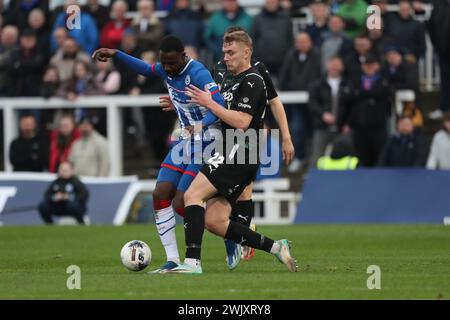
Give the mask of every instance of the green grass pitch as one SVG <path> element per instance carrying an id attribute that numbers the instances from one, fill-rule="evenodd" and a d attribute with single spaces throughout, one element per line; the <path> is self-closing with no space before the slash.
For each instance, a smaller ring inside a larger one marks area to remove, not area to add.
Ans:
<path id="1" fill-rule="evenodd" d="M 0 299 L 450 299 L 450 227 L 435 225 L 317 225 L 259 226 L 259 231 L 274 239 L 287 238 L 293 241 L 293 253 L 299 264 L 299 272 L 291 273 L 267 253 L 258 250 L 253 261 L 243 261 L 233 272 L 227 269 L 224 259 L 224 246 L 222 240 L 206 232 L 203 241 L 203 275 L 147 275 L 147 271 L 154 269 L 164 262 L 165 255 L 154 225 L 131 225 L 120 227 L 107 226 L 71 227 L 0 227 Z M 153 259 L 149 267 L 140 272 L 127 271 L 121 264 L 119 254 L 122 245 L 133 239 L 139 239 L 148 243 L 152 249 Z M 65 271 L 69 265 L 78 265 L 81 270 L 81 290 L 67 290 L 66 283 L 69 276 Z M 367 285 L 367 267 L 376 264 L 381 270 L 381 289 L 368 290 Z M 184 255 L 183 230 L 179 225 L 177 229 L 180 252 Z"/>

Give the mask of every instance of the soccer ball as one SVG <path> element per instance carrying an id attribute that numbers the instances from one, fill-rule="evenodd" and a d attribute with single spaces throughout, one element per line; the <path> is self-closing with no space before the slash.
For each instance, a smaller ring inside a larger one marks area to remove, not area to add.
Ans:
<path id="1" fill-rule="evenodd" d="M 123 264 L 126 268 L 132 271 L 140 271 L 146 268 L 150 264 L 152 256 L 150 248 L 145 242 L 138 240 L 133 240 L 126 243 L 121 250 L 120 256 Z"/>

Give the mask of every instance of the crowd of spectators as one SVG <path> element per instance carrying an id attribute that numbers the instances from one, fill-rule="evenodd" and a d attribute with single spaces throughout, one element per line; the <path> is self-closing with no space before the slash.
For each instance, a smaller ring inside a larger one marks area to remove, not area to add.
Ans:
<path id="1" fill-rule="evenodd" d="M 423 124 L 420 100 L 418 62 L 425 54 L 425 35 L 427 31 L 439 57 L 442 87 L 440 107 L 432 116 L 440 119 L 449 108 L 450 12 L 448 1 L 427 0 L 435 6 L 427 25 L 414 19 L 414 13 L 423 10 L 422 2 L 403 0 L 265 0 L 260 12 L 253 16 L 238 0 L 211 1 L 193 0 L 110 0 L 57 0 L 0 0 L 0 97 L 42 96 L 46 98 L 57 96 L 74 101 L 80 96 L 104 94 L 162 94 L 166 91 L 160 79 L 139 77 L 118 61 L 93 63 L 90 55 L 98 47 L 116 48 L 147 61 L 156 61 L 158 44 L 164 35 L 173 34 L 183 39 L 190 56 L 200 60 L 210 67 L 221 58 L 222 35 L 229 26 L 238 25 L 248 31 L 254 40 L 254 58 L 264 62 L 271 74 L 278 89 L 285 91 L 309 91 L 309 103 L 285 106 L 297 154 L 291 170 L 298 170 L 300 162 L 314 166 L 328 144 L 339 135 L 351 135 L 360 166 L 392 165 L 395 156 L 388 157 L 390 151 L 405 142 L 402 138 L 389 140 L 386 123 L 391 112 L 395 90 L 413 89 L 418 100 L 411 101 L 400 116 L 410 118 L 416 134 Z M 90 143 L 98 143 L 97 135 L 107 135 L 104 111 L 76 108 L 72 116 L 53 111 L 50 116 L 39 113 L 32 117 L 28 114 L 21 119 L 21 137 L 13 143 L 23 146 L 12 148 L 11 161 L 15 153 L 38 146 L 27 169 L 57 171 L 58 164 L 69 159 L 73 160 L 76 174 L 106 175 L 108 171 L 103 164 L 96 172 L 83 172 L 76 163 L 79 156 L 70 153 L 83 147 L 78 126 L 93 125 L 100 134 L 81 134 Z M 151 144 L 156 157 L 163 157 L 166 148 L 164 136 L 170 132 L 175 118 L 153 108 L 133 109 L 124 113 L 127 125 L 136 126 L 141 138 Z M 367 29 L 367 7 L 370 3 L 378 5 L 381 11 L 380 28 Z M 314 22 L 295 30 L 292 21 L 302 7 L 309 7 Z M 68 7 L 75 4 L 81 5 L 80 28 L 67 28 Z M 386 4 L 399 4 L 398 14 L 386 10 Z M 405 120 L 398 120 L 399 135 L 404 134 Z M 50 139 L 47 144 L 39 139 L 50 131 Z M 147 127 L 142 119 L 159 119 Z M 15 160 L 14 170 L 22 170 L 22 165 Z M 156 10 L 168 13 L 163 18 L 156 14 Z M 425 166 L 426 161 L 422 159 L 413 165 Z M 429 160 L 431 168 L 438 160 Z M 31 134 L 40 128 L 41 135 Z M 47 159 L 44 151 L 49 148 Z M 438 159 L 435 151 L 432 157 Z"/>

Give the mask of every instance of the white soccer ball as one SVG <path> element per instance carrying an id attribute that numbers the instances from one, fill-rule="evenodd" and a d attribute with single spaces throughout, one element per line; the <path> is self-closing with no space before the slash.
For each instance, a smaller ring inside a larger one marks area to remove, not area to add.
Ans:
<path id="1" fill-rule="evenodd" d="M 146 268 L 150 264 L 152 256 L 150 247 L 144 242 L 139 240 L 133 240 L 126 243 L 123 247 L 120 254 L 121 260 L 124 266 L 128 269 L 132 271 L 140 271 Z"/>

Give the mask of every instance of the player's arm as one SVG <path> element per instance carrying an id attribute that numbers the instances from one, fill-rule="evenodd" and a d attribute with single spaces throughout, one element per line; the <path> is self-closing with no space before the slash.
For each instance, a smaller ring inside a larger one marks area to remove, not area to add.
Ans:
<path id="1" fill-rule="evenodd" d="M 275 89 L 273 82 L 267 69 L 265 65 L 261 62 L 257 62 L 255 65 L 262 76 L 265 84 L 267 93 L 267 97 L 269 101 L 271 111 L 280 129 L 282 138 L 282 153 L 283 159 L 288 165 L 293 158 L 295 154 L 295 150 L 293 145 L 291 136 L 289 130 L 287 118 L 284 107 Z"/>
<path id="2" fill-rule="evenodd" d="M 241 85 L 240 92 L 237 99 L 238 110 L 231 110 L 224 108 L 213 100 L 210 93 L 191 86 L 187 89 L 192 101 L 208 108 L 220 119 L 232 127 L 238 129 L 246 130 L 250 124 L 251 121 L 261 94 L 265 94 L 262 79 L 248 77 Z M 248 83 L 251 81 L 251 85 Z"/>
<path id="3" fill-rule="evenodd" d="M 241 129 L 246 130 L 251 122 L 252 116 L 243 112 L 225 109 L 225 108 L 213 100 L 210 93 L 206 89 L 202 90 L 194 86 L 190 85 L 187 89 L 187 93 L 191 98 L 190 102 L 196 103 L 205 107 L 209 109 L 212 113 L 225 122 L 231 126 L 237 129 Z"/>
<path id="4" fill-rule="evenodd" d="M 93 53 L 92 58 L 104 62 L 114 57 L 126 65 L 132 70 L 140 75 L 147 76 L 154 73 L 155 65 L 151 65 L 141 60 L 116 49 L 100 48 Z"/>
<path id="5" fill-rule="evenodd" d="M 279 96 L 277 96 L 269 101 L 271 111 L 280 129 L 282 138 L 282 151 L 283 159 L 288 165 L 293 158 L 295 154 L 295 150 L 292 141 L 288 125 L 287 117 L 285 111 L 284 107 Z"/>

